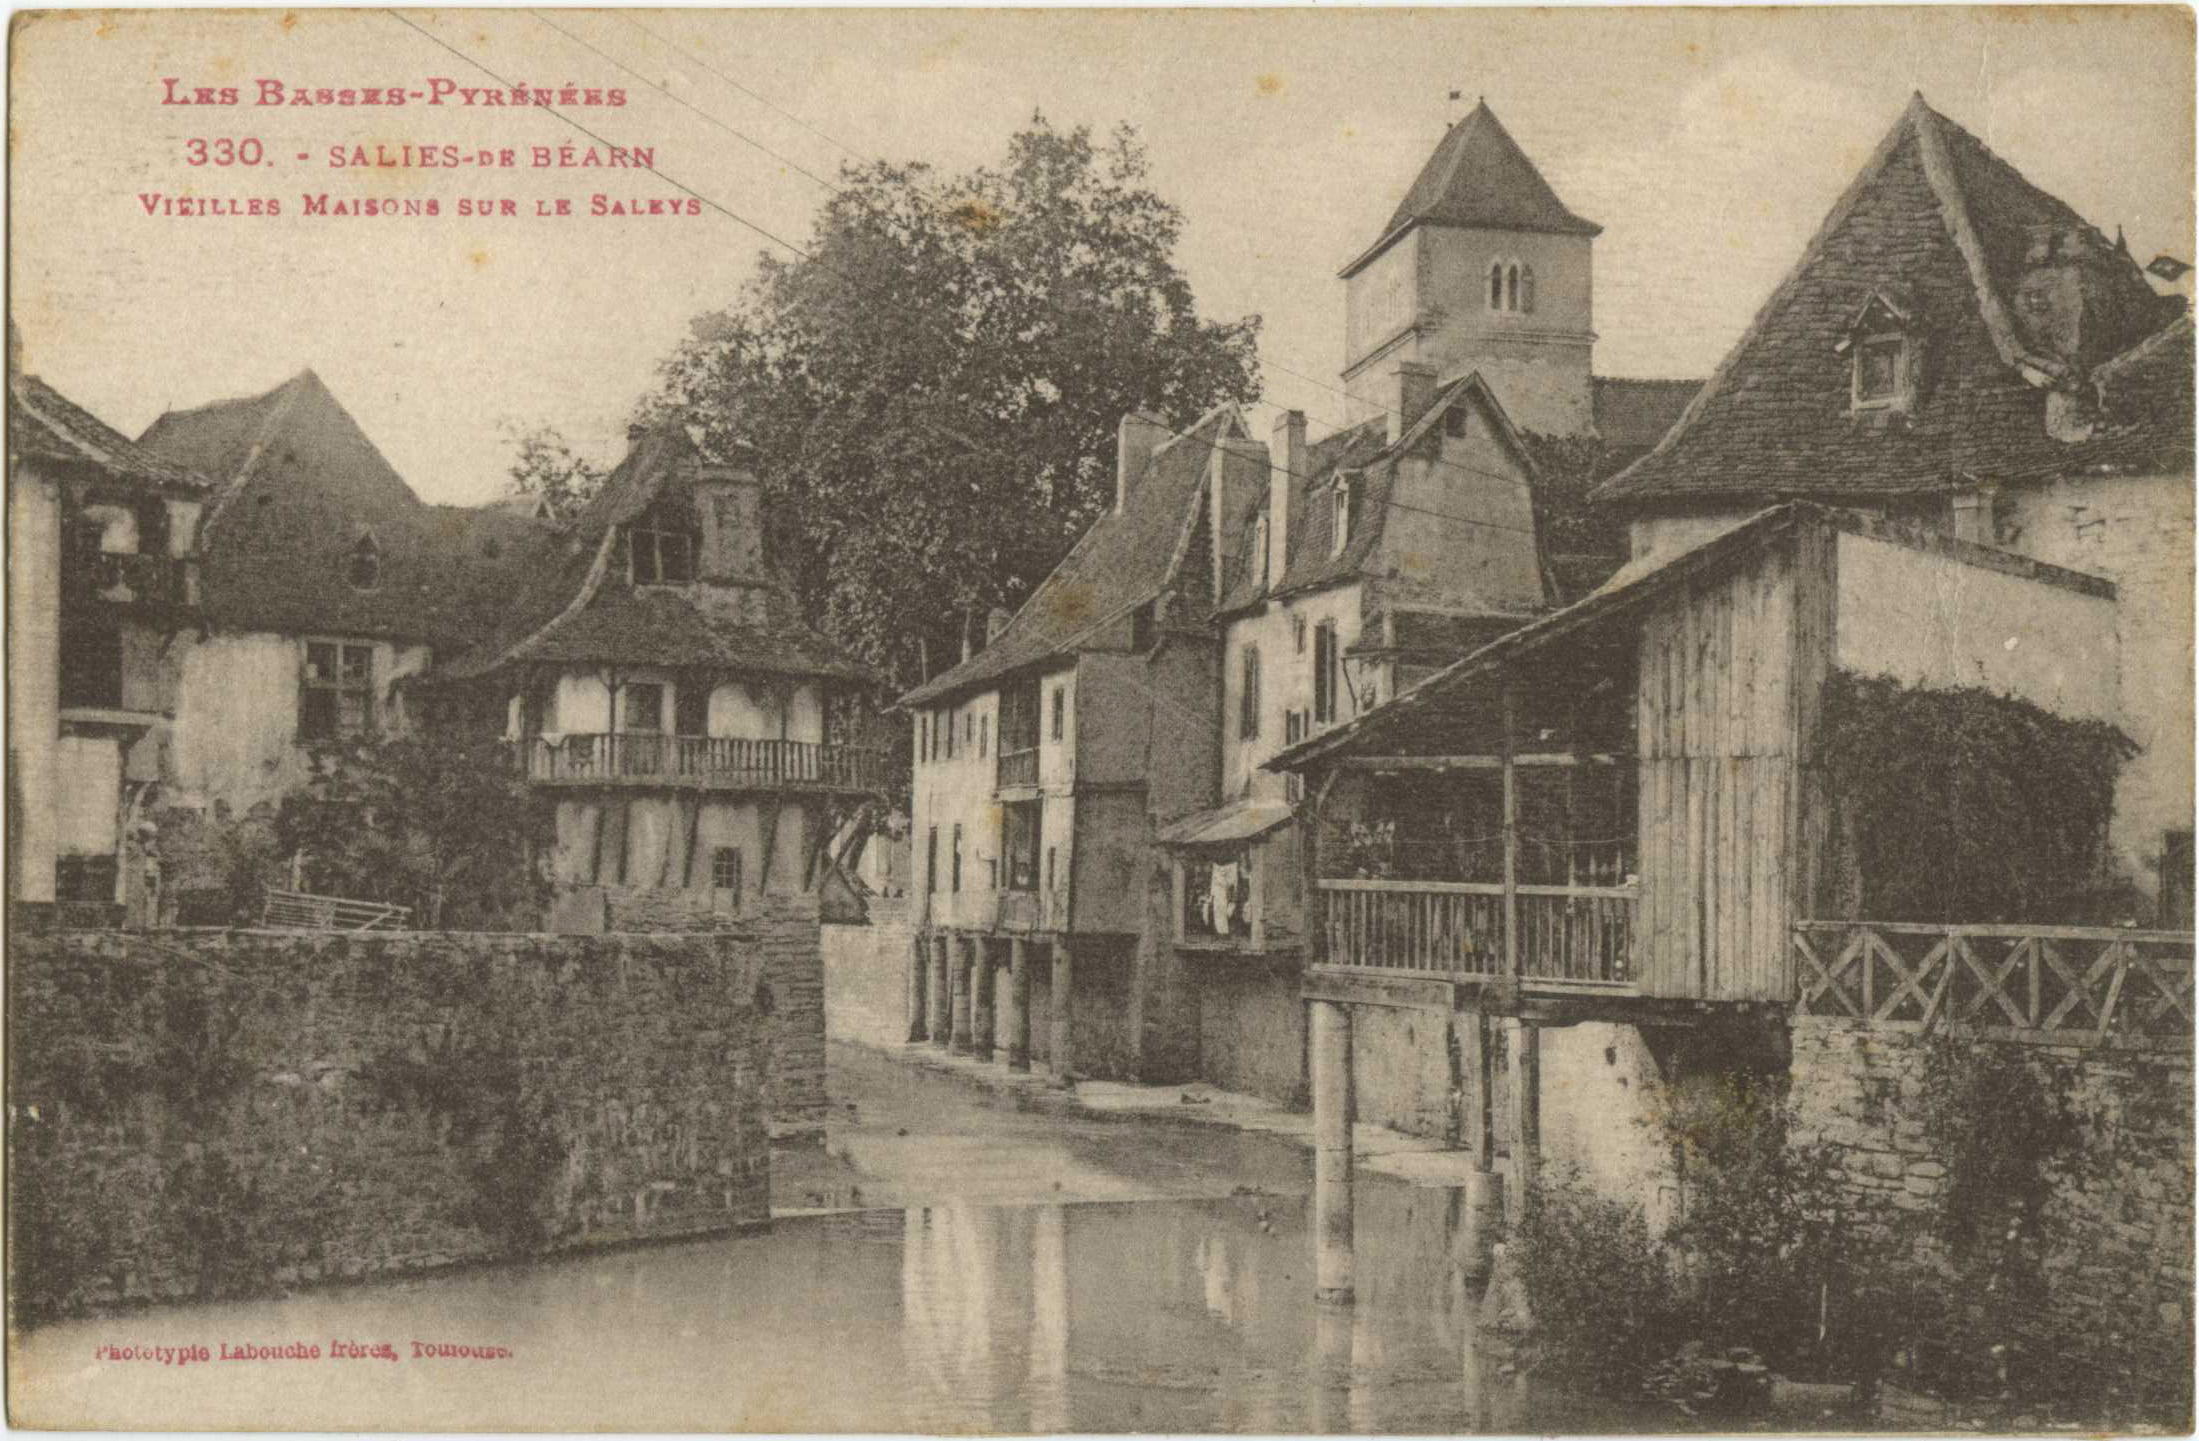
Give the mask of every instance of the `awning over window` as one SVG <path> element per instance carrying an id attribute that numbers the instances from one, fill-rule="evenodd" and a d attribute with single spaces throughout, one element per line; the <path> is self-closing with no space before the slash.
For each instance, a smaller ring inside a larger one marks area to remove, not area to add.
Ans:
<path id="1" fill-rule="evenodd" d="M 1238 844 L 1259 837 L 1291 820 L 1294 808 L 1290 803 L 1278 800 L 1254 800 L 1247 798 L 1185 817 L 1163 828 L 1158 837 L 1159 843 L 1168 846 L 1206 846 Z"/>

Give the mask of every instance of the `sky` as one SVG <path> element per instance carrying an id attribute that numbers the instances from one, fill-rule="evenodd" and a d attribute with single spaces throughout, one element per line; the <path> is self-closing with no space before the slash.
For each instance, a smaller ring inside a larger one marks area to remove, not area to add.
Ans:
<path id="1" fill-rule="evenodd" d="M 2139 256 L 2193 257 L 2193 12 L 2096 7 L 1839 9 L 868 10 L 100 12 L 52 15 L 21 26 L 11 62 L 9 199 L 11 298 L 26 367 L 133 436 L 165 410 L 259 392 L 312 367 L 424 499 L 475 504 L 502 492 L 512 452 L 507 430 L 548 424 L 606 464 L 622 453 L 626 418 L 694 317 L 735 301 L 760 252 L 802 242 L 841 162 L 921 160 L 950 173 L 993 161 L 1035 111 L 1059 126 L 1132 124 L 1151 153 L 1151 184 L 1185 216 L 1178 259 L 1207 318 L 1261 314 L 1264 401 L 1307 411 L 1315 435 L 1344 422 L 1342 264 L 1368 246 L 1449 123 L 1484 97 L 1572 210 L 1604 225 L 1594 249 L 1597 374 L 1700 378 L 1724 355 L 1915 90 Z M 510 82 L 626 89 L 629 103 L 567 112 L 608 144 L 654 147 L 655 171 L 330 169 L 329 150 L 361 144 L 515 148 L 592 143 L 540 109 L 256 106 L 260 79 L 296 88 L 487 86 L 482 69 Z M 613 200 L 707 198 L 696 216 L 537 216 L 537 202 Z M 301 214 L 304 195 L 439 202 L 439 216 L 338 217 Z M 161 196 L 281 202 L 278 216 L 147 214 Z M 258 167 L 191 165 L 191 140 L 259 141 Z M 170 77 L 183 93 L 237 86 L 240 106 L 162 105 Z M 516 215 L 459 216 L 460 200 L 513 201 Z"/>

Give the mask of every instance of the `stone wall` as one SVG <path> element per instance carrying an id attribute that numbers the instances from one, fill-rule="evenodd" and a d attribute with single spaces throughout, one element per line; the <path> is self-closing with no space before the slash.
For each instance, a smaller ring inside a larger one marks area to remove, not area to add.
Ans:
<path id="1" fill-rule="evenodd" d="M 607 933 L 711 933 L 743 938 L 757 949 L 769 987 L 773 1058 L 766 1093 L 772 1135 L 781 1139 L 822 1134 L 827 1109 L 825 1067 L 825 984 L 818 893 L 745 895 L 737 911 L 716 899 L 722 892 L 670 888 L 600 887 L 605 909 Z"/>
<path id="2" fill-rule="evenodd" d="M 908 1039 L 907 993 L 912 946 L 908 899 L 873 896 L 868 902 L 869 924 L 824 924 L 821 936 L 825 1030 L 829 1039 L 888 1049 L 902 1046 Z"/>
<path id="3" fill-rule="evenodd" d="M 2121 1328 L 2135 1355 L 2144 1354 L 2128 1327 L 2158 1328 L 2153 1339 L 2171 1338 L 2187 1326 L 2194 1276 L 2192 1054 L 2070 1046 L 2022 1046 L 2029 1063 L 2056 1081 L 2082 1136 L 2077 1151 L 2046 1168 L 2052 1191 L 2045 1219 L 2053 1242 L 2045 1263 L 2051 1306 L 2064 1326 L 2081 1333 Z M 1831 1147 L 1848 1197 L 1862 1218 L 1884 1225 L 1936 1211 L 1947 1183 L 1947 1163 L 1933 1148 L 1925 1117 L 1928 1038 L 1855 1021 L 1797 1018 L 1792 1032 L 1793 1144 Z"/>
<path id="4" fill-rule="evenodd" d="M 1198 982 L 1200 1080 L 1223 1089 L 1257 1096 L 1283 1105 L 1304 1108 L 1312 1103 L 1306 1075 L 1306 1014 L 1297 966 L 1286 962 L 1254 962 L 1231 956 L 1202 956 L 1193 960 Z"/>
<path id="5" fill-rule="evenodd" d="M 738 932 L 674 937 L 175 931 L 146 933 L 74 932 L 12 938 L 8 1024 L 12 1275 L 20 1320 L 121 1303 L 238 1294 L 627 1240 L 705 1232 L 767 1220 L 769 1155 L 763 1097 L 771 1043 L 755 1004 L 771 955 Z"/>

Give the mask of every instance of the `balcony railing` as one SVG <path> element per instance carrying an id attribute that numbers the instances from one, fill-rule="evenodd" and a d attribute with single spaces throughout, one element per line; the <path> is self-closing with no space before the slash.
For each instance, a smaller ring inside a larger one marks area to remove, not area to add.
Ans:
<path id="1" fill-rule="evenodd" d="M 63 587 L 72 600 L 160 606 L 185 607 L 197 605 L 197 557 L 156 554 L 96 553 L 70 556 L 65 563 Z"/>
<path id="2" fill-rule="evenodd" d="M 1326 964 L 1458 978 L 1499 977 L 1506 972 L 1505 886 L 1495 883 L 1330 879 L 1317 882 L 1325 901 Z M 1520 979 L 1530 982 L 1623 986 L 1632 985 L 1633 922 L 1639 893 L 1637 886 L 1521 885 L 1514 887 Z"/>
<path id="3" fill-rule="evenodd" d="M 2009 1039 L 2068 1045 L 2110 1042 L 2190 1047 L 2194 1022 L 2194 936 L 2188 932 L 2089 927 L 1952 925 L 1810 920 L 1796 924 L 1791 941 L 1797 1015 L 1850 1018 L 1901 1029 L 1966 1026 Z"/>
<path id="4" fill-rule="evenodd" d="M 1037 786 L 1039 777 L 1039 751 L 1034 747 L 1001 752 L 998 758 L 997 786 L 1002 789 Z"/>
<path id="5" fill-rule="evenodd" d="M 620 784 L 666 785 L 733 790 L 805 789 L 876 790 L 883 784 L 882 758 L 877 752 L 859 748 L 799 741 L 620 733 L 614 734 L 569 734 L 560 738 L 536 737 L 519 743 L 528 778 L 541 783 L 585 785 Z"/>

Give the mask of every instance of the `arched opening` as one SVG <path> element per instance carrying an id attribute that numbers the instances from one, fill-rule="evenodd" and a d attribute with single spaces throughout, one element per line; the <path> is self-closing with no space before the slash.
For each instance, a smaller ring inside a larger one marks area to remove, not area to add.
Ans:
<path id="1" fill-rule="evenodd" d="M 1492 262 L 1489 273 L 1489 309 L 1494 310 L 1501 310 L 1503 306 L 1503 267 L 1501 262 Z"/>
<path id="2" fill-rule="evenodd" d="M 1519 292 L 1520 300 L 1519 309 L 1524 313 L 1532 313 L 1535 309 L 1535 277 L 1531 265 L 1521 267 Z"/>
<path id="3" fill-rule="evenodd" d="M 1515 312 L 1520 309 L 1520 270 L 1517 264 L 1507 267 L 1506 278 L 1506 309 Z"/>

